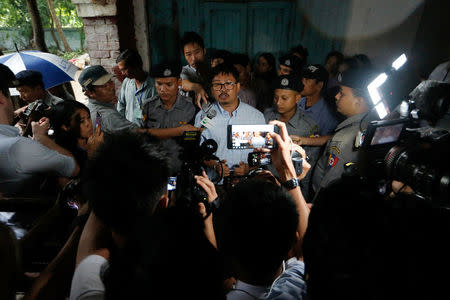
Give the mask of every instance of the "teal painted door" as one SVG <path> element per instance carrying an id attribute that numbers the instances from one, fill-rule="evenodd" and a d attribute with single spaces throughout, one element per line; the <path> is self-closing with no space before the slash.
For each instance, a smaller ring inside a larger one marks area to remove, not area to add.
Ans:
<path id="1" fill-rule="evenodd" d="M 323 63 L 324 56 L 331 50 L 340 50 L 342 42 L 335 37 L 325 35 L 310 22 L 311 18 L 324 26 L 331 26 L 337 30 L 345 27 L 345 18 L 349 0 L 331 0 L 261 1 L 228 1 L 180 0 L 148 0 L 149 13 L 150 39 L 152 54 L 152 64 L 166 58 L 180 57 L 184 60 L 180 50 L 179 41 L 180 36 L 186 31 L 196 31 L 204 38 L 206 49 L 224 49 L 234 52 L 247 53 L 252 59 L 257 54 L 263 52 L 271 52 L 277 57 L 293 46 L 301 43 L 309 49 L 311 63 Z M 308 8 L 308 16 L 303 13 L 303 8 Z"/>

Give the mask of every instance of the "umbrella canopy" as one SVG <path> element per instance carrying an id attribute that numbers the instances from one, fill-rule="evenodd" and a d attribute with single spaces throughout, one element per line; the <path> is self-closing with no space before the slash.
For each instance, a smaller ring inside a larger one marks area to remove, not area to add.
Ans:
<path id="1" fill-rule="evenodd" d="M 44 85 L 45 89 L 73 80 L 75 73 L 78 69 L 77 67 L 66 60 L 55 55 L 38 51 L 31 50 L 29 51 L 18 52 L 0 56 L 0 63 L 1 63 L 7 66 L 16 74 L 21 71 L 26 70 L 36 70 L 42 73 Z"/>

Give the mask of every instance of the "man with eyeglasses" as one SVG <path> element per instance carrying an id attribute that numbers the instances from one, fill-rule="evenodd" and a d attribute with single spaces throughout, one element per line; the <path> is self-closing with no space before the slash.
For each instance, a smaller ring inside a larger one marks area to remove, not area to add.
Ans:
<path id="1" fill-rule="evenodd" d="M 109 73 L 100 65 L 94 65 L 83 70 L 78 79 L 79 82 L 82 87 L 85 94 L 89 99 L 88 108 L 90 109 L 91 117 L 93 124 L 93 128 L 96 128 L 97 118 L 103 131 L 109 134 L 125 130 L 131 130 L 139 128 L 136 124 L 129 121 L 118 112 L 115 108 L 115 103 L 117 99 L 115 92 L 115 85 L 112 79 L 113 75 Z"/>
<path id="2" fill-rule="evenodd" d="M 249 173 L 249 165 L 246 163 L 248 155 L 253 150 L 247 149 L 236 149 L 232 150 L 227 148 L 227 126 L 232 124 L 239 125 L 254 125 L 266 123 L 263 115 L 260 111 L 241 101 L 238 97 L 240 86 L 238 81 L 239 73 L 232 64 L 224 63 L 217 66 L 211 70 L 211 92 L 215 100 L 210 109 L 214 109 L 217 113 L 212 123 L 205 128 L 202 134 L 202 139 L 212 139 L 216 141 L 218 145 L 216 155 L 221 161 L 210 161 L 205 163 L 208 165 L 208 175 L 215 180 L 221 175 L 225 177 L 229 176 L 232 170 L 236 176 L 243 176 Z M 202 110 L 196 115 L 195 126 L 200 128 L 202 119 L 208 114 Z"/>

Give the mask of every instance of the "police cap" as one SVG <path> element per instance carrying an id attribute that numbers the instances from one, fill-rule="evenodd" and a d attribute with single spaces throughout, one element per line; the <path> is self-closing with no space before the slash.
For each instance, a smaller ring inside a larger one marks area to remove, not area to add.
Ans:
<path id="1" fill-rule="evenodd" d="M 177 62 L 163 62 L 153 66 L 151 69 L 150 76 L 154 78 L 163 78 L 174 77 L 178 78 L 180 77 L 181 69 L 181 64 Z"/>
<path id="2" fill-rule="evenodd" d="M 301 71 L 302 63 L 301 59 L 298 57 L 292 54 L 288 54 L 281 56 L 279 59 L 279 64 L 282 65 L 292 68 L 294 72 L 299 72 Z"/>
<path id="3" fill-rule="evenodd" d="M 295 91 L 300 92 L 302 91 L 304 87 L 299 76 L 296 76 L 291 74 L 289 75 L 282 75 L 277 78 L 276 83 L 274 87 L 276 89 L 282 89 L 291 90 Z"/>

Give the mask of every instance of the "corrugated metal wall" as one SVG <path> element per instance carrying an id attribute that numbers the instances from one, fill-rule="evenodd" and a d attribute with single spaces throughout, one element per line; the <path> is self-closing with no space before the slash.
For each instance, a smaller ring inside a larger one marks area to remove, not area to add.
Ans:
<path id="1" fill-rule="evenodd" d="M 217 2 L 198 0 L 181 0 L 177 1 L 157 0 L 148 1 L 150 21 L 152 59 L 154 63 L 160 61 L 164 58 L 171 58 L 180 56 L 179 43 L 179 36 L 186 31 L 195 31 L 202 35 L 208 49 L 224 49 L 235 52 L 247 53 L 252 58 L 259 52 L 272 52 L 276 57 L 291 47 L 300 43 L 309 48 L 310 56 L 309 63 L 322 63 L 325 56 L 331 49 L 340 50 L 343 42 L 339 38 L 345 30 L 345 19 L 347 12 L 349 0 L 329 0 L 265 1 Z"/>

